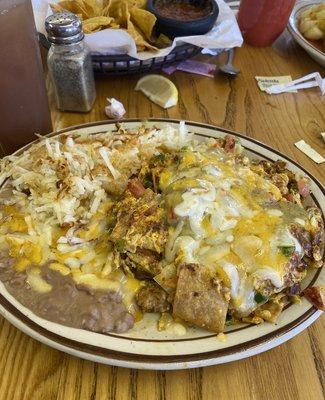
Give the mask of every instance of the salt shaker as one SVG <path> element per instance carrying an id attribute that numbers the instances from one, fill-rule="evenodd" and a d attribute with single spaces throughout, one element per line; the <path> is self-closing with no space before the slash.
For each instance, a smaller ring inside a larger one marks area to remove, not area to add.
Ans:
<path id="1" fill-rule="evenodd" d="M 63 12 L 54 14 L 45 19 L 45 27 L 48 34 L 48 39 L 51 44 L 48 54 L 47 60 L 50 76 L 54 86 L 54 90 L 57 106 L 61 111 L 89 112 L 94 103 L 96 95 L 94 77 L 90 52 L 84 41 L 84 36 L 80 19 L 74 14 L 67 12 Z"/>

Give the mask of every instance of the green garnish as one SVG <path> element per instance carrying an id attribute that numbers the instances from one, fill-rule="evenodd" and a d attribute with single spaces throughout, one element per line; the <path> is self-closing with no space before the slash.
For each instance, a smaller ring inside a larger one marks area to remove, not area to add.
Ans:
<path id="1" fill-rule="evenodd" d="M 152 176 L 150 173 L 145 175 L 142 181 L 144 187 L 147 188 L 153 188 Z"/>
<path id="2" fill-rule="evenodd" d="M 255 302 L 258 303 L 263 303 L 267 301 L 268 299 L 268 298 L 260 293 L 256 293 L 254 297 Z"/>
<path id="3" fill-rule="evenodd" d="M 125 246 L 126 243 L 124 239 L 119 239 L 115 244 L 115 248 L 118 252 L 122 252 L 124 250 Z"/>
<path id="4" fill-rule="evenodd" d="M 226 321 L 225 325 L 228 326 L 232 324 L 233 320 L 232 315 L 228 314 L 226 316 Z"/>
<path id="5" fill-rule="evenodd" d="M 290 257 L 293 253 L 295 249 L 295 246 L 281 246 L 280 248 L 282 252 L 286 257 Z"/>
<path id="6" fill-rule="evenodd" d="M 165 154 L 161 153 L 158 154 L 154 156 L 154 160 L 157 162 L 163 163 L 165 160 Z"/>
<path id="7" fill-rule="evenodd" d="M 116 214 L 115 216 L 112 212 L 111 214 L 108 214 L 107 217 L 107 225 L 110 227 L 114 227 L 116 224 Z"/>
<path id="8" fill-rule="evenodd" d="M 289 181 L 288 185 L 287 186 L 290 192 L 291 193 L 295 194 L 299 193 L 299 190 L 298 185 L 296 181 Z"/>
<path id="9" fill-rule="evenodd" d="M 190 148 L 188 146 L 184 146 L 179 150 L 184 151 L 186 151 Z"/>

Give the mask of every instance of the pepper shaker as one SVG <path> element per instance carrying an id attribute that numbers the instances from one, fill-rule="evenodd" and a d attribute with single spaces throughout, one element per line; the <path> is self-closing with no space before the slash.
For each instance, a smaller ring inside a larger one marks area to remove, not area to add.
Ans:
<path id="1" fill-rule="evenodd" d="M 74 14 L 67 12 L 63 12 L 54 14 L 45 19 L 45 27 L 48 34 L 48 39 L 51 44 L 48 54 L 47 60 L 50 76 L 53 83 L 57 107 L 62 111 L 86 112 L 90 111 L 94 103 L 96 95 L 94 77 L 91 58 L 90 51 L 84 42 L 84 36 L 80 19 Z"/>

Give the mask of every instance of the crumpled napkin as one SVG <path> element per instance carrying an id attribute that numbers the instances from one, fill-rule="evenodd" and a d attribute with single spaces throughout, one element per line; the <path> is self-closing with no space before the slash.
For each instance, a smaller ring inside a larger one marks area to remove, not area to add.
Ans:
<path id="1" fill-rule="evenodd" d="M 203 53 L 215 55 L 219 53 L 221 49 L 227 49 L 242 46 L 243 39 L 237 23 L 235 15 L 228 5 L 222 0 L 214 0 L 218 3 L 219 9 L 219 16 L 213 28 L 206 35 L 179 37 L 174 39 L 172 45 L 157 52 L 137 52 L 136 46 L 134 40 L 127 32 L 120 29 L 107 29 L 97 32 L 85 35 L 86 42 L 90 48 L 92 53 L 98 55 L 127 54 L 140 60 L 145 60 L 153 58 L 163 57 L 169 54 L 175 46 L 187 43 L 195 45 L 202 48 Z M 34 14 L 37 31 L 46 35 L 44 24 L 45 18 L 52 13 L 48 3 L 56 3 L 60 0 L 32 0 Z"/>

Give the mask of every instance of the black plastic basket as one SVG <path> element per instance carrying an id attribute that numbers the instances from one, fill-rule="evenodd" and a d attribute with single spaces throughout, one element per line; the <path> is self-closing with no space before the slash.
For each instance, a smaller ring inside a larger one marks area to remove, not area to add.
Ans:
<path id="1" fill-rule="evenodd" d="M 183 44 L 174 48 L 167 56 L 152 58 L 144 61 L 136 59 L 127 55 L 93 55 L 92 58 L 94 71 L 96 75 L 108 76 L 121 75 L 140 73 L 144 73 L 158 70 L 194 56 L 200 52 L 201 48 L 190 44 Z M 39 38 L 40 42 L 45 48 L 49 49 L 50 45 L 46 38 L 43 34 L 39 34 Z"/>
<path id="2" fill-rule="evenodd" d="M 140 73 L 144 73 L 158 70 L 191 57 L 199 53 L 201 49 L 196 46 L 187 44 L 175 47 L 167 56 L 152 58 L 144 61 L 133 58 L 127 55 L 92 56 L 94 71 L 96 75 L 118 75 Z"/>

